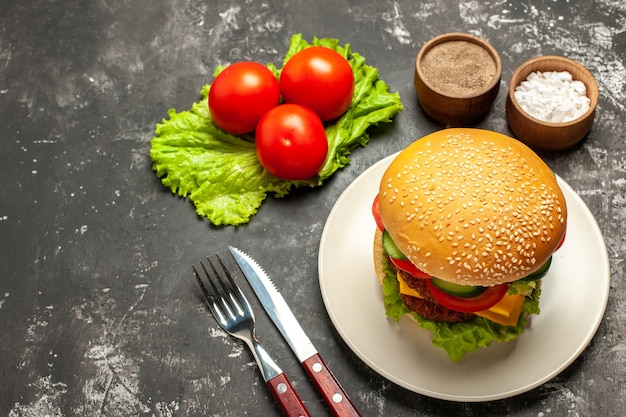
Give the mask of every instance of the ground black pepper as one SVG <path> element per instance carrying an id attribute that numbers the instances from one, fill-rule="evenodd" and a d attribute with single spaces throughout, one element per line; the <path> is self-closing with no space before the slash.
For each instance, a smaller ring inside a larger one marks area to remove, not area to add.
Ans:
<path id="1" fill-rule="evenodd" d="M 423 55 L 421 65 L 425 80 L 436 90 L 445 94 L 460 97 L 472 96 L 482 91 L 493 83 L 496 76 L 496 63 L 487 50 L 477 44 L 466 41 L 447 41 L 434 46 Z"/>

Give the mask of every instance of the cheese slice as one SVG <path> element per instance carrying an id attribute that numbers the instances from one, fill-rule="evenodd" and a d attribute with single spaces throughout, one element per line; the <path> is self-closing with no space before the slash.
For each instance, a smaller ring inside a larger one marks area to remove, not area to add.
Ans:
<path id="1" fill-rule="evenodd" d="M 494 322 L 507 326 L 515 326 L 518 322 L 525 296 L 521 294 L 509 295 L 511 294 L 505 294 L 505 296 L 494 306 L 487 310 L 479 312 L 475 312 L 476 315 L 486 318 Z"/>
<path id="2" fill-rule="evenodd" d="M 521 294 L 515 294 L 513 295 L 505 294 L 502 300 L 492 307 L 490 309 L 473 313 L 478 316 L 486 318 L 496 323 L 506 326 L 515 326 L 518 322 L 525 296 Z M 408 286 L 399 273 L 397 277 L 399 285 L 399 292 L 402 294 L 419 298 L 422 298 L 418 291 Z"/>
<path id="3" fill-rule="evenodd" d="M 408 286 L 404 279 L 402 278 L 401 274 L 397 274 L 397 278 L 399 285 L 399 292 L 402 294 L 415 297 L 418 298 L 422 298 L 422 297 L 418 291 Z"/>

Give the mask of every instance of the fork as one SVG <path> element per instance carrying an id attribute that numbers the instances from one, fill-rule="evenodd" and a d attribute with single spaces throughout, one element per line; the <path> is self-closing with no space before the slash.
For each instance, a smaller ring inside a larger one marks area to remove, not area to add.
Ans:
<path id="1" fill-rule="evenodd" d="M 229 334 L 244 341 L 250 349 L 258 365 L 264 380 L 286 416 L 293 417 L 310 417 L 309 413 L 286 376 L 263 347 L 259 344 L 255 331 L 255 321 L 253 312 L 246 298 L 217 254 L 215 255 L 219 268 L 207 257 L 206 262 L 209 266 L 208 270 L 202 260 L 200 264 L 201 268 L 191 267 L 207 302 L 208 306 L 219 325 Z M 204 280 L 208 281 L 209 285 L 204 285 Z M 218 272 L 220 268 L 222 272 Z"/>

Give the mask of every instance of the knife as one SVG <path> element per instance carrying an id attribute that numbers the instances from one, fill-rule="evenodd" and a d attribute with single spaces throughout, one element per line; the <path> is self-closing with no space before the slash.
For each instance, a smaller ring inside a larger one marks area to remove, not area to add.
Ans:
<path id="1" fill-rule="evenodd" d="M 229 245 L 229 250 L 266 311 L 289 345 L 333 413 L 337 417 L 360 416 L 350 399 L 321 357 L 307 336 L 284 299 L 267 274 L 257 262 L 244 252 Z"/>

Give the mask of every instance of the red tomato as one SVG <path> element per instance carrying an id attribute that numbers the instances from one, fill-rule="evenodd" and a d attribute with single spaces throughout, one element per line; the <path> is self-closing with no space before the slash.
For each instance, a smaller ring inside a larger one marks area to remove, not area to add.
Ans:
<path id="1" fill-rule="evenodd" d="M 284 102 L 289 103 L 301 104 L 312 109 L 324 122 L 335 119 L 342 115 L 349 107 L 353 98 L 355 81 L 351 66 L 345 58 L 335 51 L 329 48 L 318 46 L 314 46 L 302 50 L 292 56 L 287 62 L 282 70 L 280 78 L 280 89 Z"/>
<path id="2" fill-rule="evenodd" d="M 412 262 L 407 259 L 397 259 L 389 256 L 390 261 L 397 267 L 412 275 L 417 278 L 422 278 L 426 279 L 431 278 L 431 276 L 422 271 L 415 266 Z"/>
<path id="3" fill-rule="evenodd" d="M 438 288 L 428 280 L 427 283 L 430 290 L 437 302 L 448 309 L 460 312 L 470 313 L 487 310 L 499 302 L 507 292 L 509 287 L 508 283 L 496 285 L 488 288 L 478 296 L 466 298 L 456 297 L 445 292 Z"/>
<path id="4" fill-rule="evenodd" d="M 208 100 L 209 109 L 212 117 L 217 126 L 226 131 L 233 134 L 241 134 L 254 131 L 258 122 L 267 111 L 279 104 L 280 98 L 280 89 L 278 81 L 274 75 L 267 67 L 255 62 L 238 62 L 227 67 L 216 77 L 209 91 Z"/>
<path id="5" fill-rule="evenodd" d="M 309 178 L 317 173 L 325 161 L 328 151 L 328 142 L 325 130 L 322 122 L 314 112 L 306 107 L 294 104 L 282 104 L 270 110 L 263 116 L 258 125 L 255 134 L 256 152 L 261 165 L 274 176 L 288 180 L 301 180 Z"/>
<path id="6" fill-rule="evenodd" d="M 555 250 L 555 252 L 559 249 L 560 249 L 563 244 L 565 240 L 566 234 L 566 232 L 565 231 L 560 241 Z"/>
<path id="7" fill-rule="evenodd" d="M 382 221 L 382 219 L 379 208 L 379 198 L 378 194 L 377 194 L 374 199 L 372 206 L 372 213 L 378 229 L 381 231 L 385 230 L 384 229 L 384 225 Z"/>

